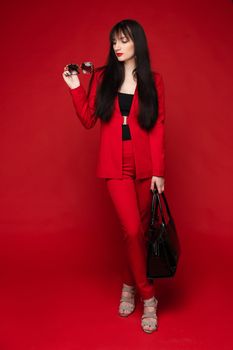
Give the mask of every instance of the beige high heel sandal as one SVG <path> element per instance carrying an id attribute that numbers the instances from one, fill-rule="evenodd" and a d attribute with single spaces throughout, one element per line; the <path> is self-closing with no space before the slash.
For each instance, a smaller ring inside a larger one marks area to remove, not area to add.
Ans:
<path id="1" fill-rule="evenodd" d="M 144 307 L 150 306 L 148 307 L 154 307 L 154 311 L 150 311 L 144 312 L 141 318 L 141 324 L 143 331 L 148 332 L 146 333 L 151 333 L 157 329 L 158 325 L 158 321 L 156 313 L 157 309 L 158 301 L 154 296 L 153 299 L 151 298 L 147 300 L 144 300 Z M 150 329 L 145 328 L 147 325 L 149 328 Z M 148 318 L 151 320 L 146 320 Z"/>
<path id="2" fill-rule="evenodd" d="M 119 308 L 119 315 L 125 317 L 130 315 L 135 309 L 135 295 L 136 293 L 135 288 L 134 286 L 130 286 L 123 284 L 122 290 L 122 294 L 124 292 L 128 292 L 129 294 L 128 296 L 122 295 L 121 296 Z"/>

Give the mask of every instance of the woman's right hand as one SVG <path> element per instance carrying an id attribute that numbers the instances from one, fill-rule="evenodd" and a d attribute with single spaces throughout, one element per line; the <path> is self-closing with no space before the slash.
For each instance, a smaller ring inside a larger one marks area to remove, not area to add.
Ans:
<path id="1" fill-rule="evenodd" d="M 75 72 L 74 71 L 71 73 L 76 73 L 76 74 L 71 74 L 68 69 L 68 65 L 66 65 L 62 74 L 64 80 L 68 86 L 72 89 L 74 89 L 80 86 L 80 81 L 78 77 L 78 74 Z"/>

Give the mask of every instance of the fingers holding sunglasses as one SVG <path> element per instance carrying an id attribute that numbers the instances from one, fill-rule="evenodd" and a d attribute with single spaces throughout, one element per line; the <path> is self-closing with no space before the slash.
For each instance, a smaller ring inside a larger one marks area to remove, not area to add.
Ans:
<path id="1" fill-rule="evenodd" d="M 66 65 L 64 68 L 64 74 L 67 76 L 76 75 L 79 73 L 75 70 L 71 70 L 69 67 L 69 65 Z"/>
<path id="2" fill-rule="evenodd" d="M 76 87 L 80 86 L 80 80 L 79 80 L 77 72 L 73 71 L 71 72 L 69 72 L 68 65 L 64 67 L 64 70 L 62 74 L 64 80 L 68 86 L 72 89 L 76 88 Z"/>

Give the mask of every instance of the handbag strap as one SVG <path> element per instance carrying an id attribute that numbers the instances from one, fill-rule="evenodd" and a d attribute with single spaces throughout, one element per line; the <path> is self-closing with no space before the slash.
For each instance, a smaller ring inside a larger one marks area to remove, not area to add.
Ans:
<path id="1" fill-rule="evenodd" d="M 154 225 L 155 220 L 158 218 L 158 203 L 157 196 L 153 193 L 152 201 L 151 212 L 151 225 Z"/>
<path id="2" fill-rule="evenodd" d="M 164 201 L 167 213 L 170 219 L 172 219 L 172 217 L 168 204 L 167 200 L 165 196 L 164 192 L 162 192 L 162 197 Z"/>
<path id="3" fill-rule="evenodd" d="M 153 214 L 152 215 L 152 220 L 154 217 L 155 212 L 154 207 L 154 202 L 156 199 L 156 210 L 159 204 L 159 206 L 161 215 L 163 224 L 165 225 L 165 220 L 163 211 L 160 198 L 160 195 L 156 187 L 153 191 L 152 189 L 153 194 L 152 203 L 152 210 Z M 170 211 L 166 197 L 163 190 L 162 195 L 162 197 L 164 201 L 167 213 L 170 220 L 172 220 L 171 212 Z M 154 219 L 153 222 L 154 224 Z"/>

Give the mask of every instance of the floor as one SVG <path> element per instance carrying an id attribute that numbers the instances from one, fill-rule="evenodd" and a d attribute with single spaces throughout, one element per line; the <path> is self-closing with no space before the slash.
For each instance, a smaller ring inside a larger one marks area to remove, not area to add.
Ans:
<path id="1" fill-rule="evenodd" d="M 142 311 L 142 304 L 138 301 L 136 311 L 127 318 L 120 317 L 117 313 L 121 286 L 120 274 L 115 275 L 103 270 L 98 273 L 94 271 L 84 272 L 48 273 L 40 271 L 29 272 L 17 270 L 2 274 L 1 283 L 0 314 L 0 350 L 86 350 L 93 349 L 100 350 L 119 349 L 124 350 L 128 349 L 141 350 L 158 349 L 167 350 L 176 349 L 180 350 L 219 349 L 225 350 L 232 349 L 232 269 L 230 265 L 230 245 L 223 242 L 209 245 L 207 251 L 202 249 L 202 245 L 205 238 L 196 241 L 192 238 L 187 238 L 177 274 L 174 279 L 160 279 L 155 281 L 156 295 L 159 301 L 158 308 L 158 330 L 151 334 L 144 333 L 140 326 L 140 318 Z M 197 254 L 189 254 L 195 250 Z"/>

